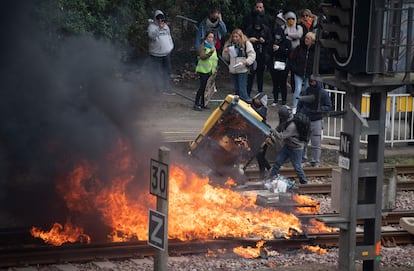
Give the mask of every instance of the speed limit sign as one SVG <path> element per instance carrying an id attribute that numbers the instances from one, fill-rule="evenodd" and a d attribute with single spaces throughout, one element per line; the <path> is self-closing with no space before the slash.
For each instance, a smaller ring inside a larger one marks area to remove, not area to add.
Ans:
<path id="1" fill-rule="evenodd" d="M 167 200 L 168 194 L 168 182 L 169 176 L 168 165 L 159 161 L 152 159 L 151 158 L 150 183 L 150 193 L 154 195 L 158 196 L 166 200 Z"/>

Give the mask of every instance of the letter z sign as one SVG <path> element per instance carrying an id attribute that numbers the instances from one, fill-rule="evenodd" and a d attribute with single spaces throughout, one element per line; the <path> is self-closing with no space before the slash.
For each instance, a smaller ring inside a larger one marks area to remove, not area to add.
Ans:
<path id="1" fill-rule="evenodd" d="M 156 211 L 151 209 L 149 209 L 149 227 L 148 244 L 157 248 L 164 251 L 165 250 L 166 238 L 166 228 L 167 230 L 166 223 L 167 223 L 165 214 Z"/>

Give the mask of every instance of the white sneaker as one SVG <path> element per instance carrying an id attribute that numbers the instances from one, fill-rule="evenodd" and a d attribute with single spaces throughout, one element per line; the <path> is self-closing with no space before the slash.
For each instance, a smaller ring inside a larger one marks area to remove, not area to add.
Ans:
<path id="1" fill-rule="evenodd" d="M 292 108 L 292 114 L 296 114 L 296 110 L 298 110 L 296 108 Z"/>
<path id="2" fill-rule="evenodd" d="M 277 104 L 278 103 L 274 102 L 270 105 L 273 107 L 277 106 Z"/>

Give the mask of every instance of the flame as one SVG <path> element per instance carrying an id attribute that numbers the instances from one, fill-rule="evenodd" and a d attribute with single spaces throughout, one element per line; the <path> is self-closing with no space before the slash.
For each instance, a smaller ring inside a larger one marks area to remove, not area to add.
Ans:
<path id="1" fill-rule="evenodd" d="M 338 232 L 339 230 L 339 228 L 331 227 L 326 226 L 323 222 L 317 221 L 317 220 L 312 218 L 309 221 L 311 224 L 312 225 L 305 230 L 309 233 L 319 233 L 324 232 L 328 233 L 333 232 Z"/>
<path id="2" fill-rule="evenodd" d="M 327 249 L 322 248 L 317 245 L 318 246 L 314 246 L 304 245 L 303 244 L 302 249 L 307 250 L 314 253 L 319 254 L 325 254 L 327 253 Z"/>
<path id="3" fill-rule="evenodd" d="M 259 241 L 254 248 L 250 246 L 249 246 L 245 248 L 241 246 L 237 247 L 233 249 L 233 253 L 234 253 L 241 256 L 245 258 L 251 259 L 258 258 L 264 253 L 266 253 L 265 255 L 267 256 L 267 249 L 263 247 L 263 246 L 265 242 L 263 241 Z"/>
<path id="4" fill-rule="evenodd" d="M 306 206 L 310 206 L 308 207 L 297 207 L 296 209 L 297 213 L 308 214 L 315 214 L 319 212 L 319 207 L 320 209 L 319 203 L 314 200 L 310 197 L 309 196 L 301 195 L 294 194 L 292 197 L 293 200 L 297 202 L 297 203 Z"/>
<path id="5" fill-rule="evenodd" d="M 210 186 L 208 178 L 201 178 L 193 173 L 185 174 L 190 170 L 182 167 L 174 166 L 171 168 L 170 181 L 170 206 L 169 237 L 184 240 L 217 238 L 220 237 L 260 237 L 264 239 L 273 239 L 275 231 L 287 235 L 291 226 L 301 233 L 301 225 L 299 219 L 292 214 L 288 214 L 275 210 L 265 209 L 258 207 L 255 203 L 255 197 L 246 197 L 230 189 Z"/>
<path id="6" fill-rule="evenodd" d="M 233 187 L 237 186 L 237 182 L 232 179 L 233 178 L 229 178 L 224 182 L 226 183 L 224 183 L 226 187 Z"/>
<path id="7" fill-rule="evenodd" d="M 52 245 L 59 246 L 65 243 L 69 242 L 73 243 L 77 242 L 86 243 L 90 243 L 91 241 L 90 237 L 83 233 L 83 229 L 77 226 L 73 226 L 71 222 L 68 220 L 64 226 L 58 223 L 54 223 L 52 227 L 49 231 L 43 231 L 36 227 L 32 227 L 31 232 L 32 236 L 43 239 L 47 243 Z"/>
<path id="8" fill-rule="evenodd" d="M 169 165 L 169 190 L 168 237 L 185 241 L 189 240 L 234 237 L 240 238 L 253 237 L 263 239 L 273 239 L 281 236 L 288 238 L 293 234 L 302 233 L 300 220 L 293 214 L 284 213 L 278 210 L 263 208 L 255 204 L 256 195 L 244 196 L 228 188 L 211 186 L 209 178 L 199 176 L 191 171 L 190 166 Z M 108 239 L 113 242 L 137 240 L 148 240 L 148 209 L 154 207 L 156 197 L 149 194 L 149 174 L 137 173 L 137 163 L 134 159 L 130 147 L 125 142 L 119 141 L 114 152 L 107 156 L 108 165 L 102 169 L 92 162 L 82 161 L 64 178 L 60 178 L 56 189 L 63 197 L 69 210 L 73 213 L 85 214 L 98 213 L 102 219 L 96 223 L 104 224 L 112 229 L 108 234 Z M 71 230 L 83 236 L 83 231 L 81 227 L 72 227 L 64 225 L 63 230 L 56 230 L 55 225 L 50 232 L 58 236 Z M 36 235 L 46 241 L 54 238 L 38 234 Z M 234 180 L 228 179 L 227 182 L 230 186 Z M 139 187 L 138 183 L 145 184 L 145 188 Z M 79 240 L 66 238 L 67 242 Z"/>

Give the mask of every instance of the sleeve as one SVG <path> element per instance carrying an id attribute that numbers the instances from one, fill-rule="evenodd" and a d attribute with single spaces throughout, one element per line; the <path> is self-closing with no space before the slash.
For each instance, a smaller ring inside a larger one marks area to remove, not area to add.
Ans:
<path id="1" fill-rule="evenodd" d="M 160 32 L 159 31 L 158 27 L 154 24 L 150 24 L 148 27 L 147 32 L 148 30 L 148 37 L 153 40 L 154 40 L 158 37 Z"/>
<path id="2" fill-rule="evenodd" d="M 222 54 L 222 56 L 224 60 L 228 62 L 230 61 L 230 57 L 228 52 L 225 52 L 223 49 Z M 228 47 L 229 45 L 229 43 L 227 42 L 225 43 L 223 48 Z"/>
<path id="3" fill-rule="evenodd" d="M 198 49 L 201 43 L 202 38 L 203 40 L 204 32 L 205 32 L 204 29 L 204 25 L 202 22 L 199 26 L 196 36 L 195 45 L 195 49 Z"/>
<path id="4" fill-rule="evenodd" d="M 297 40 L 297 39 L 301 39 L 303 35 L 303 29 L 301 25 L 296 25 L 297 31 L 293 32 L 290 32 L 289 35 L 292 39 Z"/>
<path id="5" fill-rule="evenodd" d="M 204 60 L 208 59 L 211 55 L 212 54 L 206 54 L 205 48 L 204 45 L 200 45 L 198 48 L 198 55 L 200 58 L 200 59 Z"/>
<path id="6" fill-rule="evenodd" d="M 246 52 L 247 56 L 246 61 L 248 65 L 254 64 L 253 63 L 256 59 L 256 52 L 254 50 L 253 46 L 251 42 L 247 40 L 246 43 Z"/>
<path id="7" fill-rule="evenodd" d="M 220 40 L 227 32 L 227 30 L 226 25 L 222 19 L 219 23 L 219 34 Z"/>
<path id="8" fill-rule="evenodd" d="M 321 103 L 320 107 L 321 111 L 330 111 L 332 107 L 332 104 L 329 96 L 327 91 L 321 89 L 322 95 L 321 99 Z"/>
<path id="9" fill-rule="evenodd" d="M 286 127 L 287 128 L 281 131 L 283 132 L 279 132 L 276 130 L 274 134 L 277 139 L 282 140 L 283 140 L 290 137 L 295 136 L 296 136 L 296 128 L 294 123 L 293 121 Z"/>

